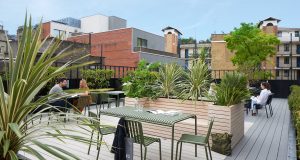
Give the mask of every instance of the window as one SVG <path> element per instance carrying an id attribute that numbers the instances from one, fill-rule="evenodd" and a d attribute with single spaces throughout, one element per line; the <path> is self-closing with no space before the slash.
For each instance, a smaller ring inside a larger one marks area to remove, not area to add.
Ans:
<path id="1" fill-rule="evenodd" d="M 277 44 L 277 50 L 279 53 L 280 48 L 279 44 L 278 46 Z"/>
<path id="2" fill-rule="evenodd" d="M 66 31 L 58 30 L 59 29 L 54 29 L 53 32 L 53 36 L 56 37 L 61 36 L 65 37 L 66 35 Z"/>
<path id="3" fill-rule="evenodd" d="M 282 31 L 278 31 L 277 35 L 278 37 L 282 37 Z"/>
<path id="4" fill-rule="evenodd" d="M 289 70 L 284 70 L 284 77 L 289 77 Z"/>
<path id="5" fill-rule="evenodd" d="M 299 31 L 295 31 L 295 37 L 299 37 Z"/>
<path id="6" fill-rule="evenodd" d="M 189 58 L 189 49 L 185 49 L 185 58 Z"/>
<path id="7" fill-rule="evenodd" d="M 284 44 L 284 51 L 289 51 L 290 45 L 288 44 Z"/>
<path id="8" fill-rule="evenodd" d="M 273 26 L 273 24 L 272 23 L 268 23 L 267 26 Z"/>
<path id="9" fill-rule="evenodd" d="M 279 70 L 276 70 L 276 77 L 279 77 Z"/>
<path id="10" fill-rule="evenodd" d="M 297 45 L 296 51 L 298 55 L 299 53 L 300 55 L 300 45 Z"/>
<path id="11" fill-rule="evenodd" d="M 289 64 L 289 57 L 284 57 L 284 64 Z"/>
<path id="12" fill-rule="evenodd" d="M 276 57 L 276 66 L 279 67 L 279 57 Z"/>
<path id="13" fill-rule="evenodd" d="M 147 48 L 147 40 L 146 39 L 138 38 L 137 39 L 137 47 L 140 47 Z"/>

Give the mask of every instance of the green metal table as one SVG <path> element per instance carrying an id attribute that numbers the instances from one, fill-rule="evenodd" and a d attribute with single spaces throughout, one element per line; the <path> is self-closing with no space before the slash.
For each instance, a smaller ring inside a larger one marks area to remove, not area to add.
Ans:
<path id="1" fill-rule="evenodd" d="M 133 107 L 120 107 L 116 108 L 112 108 L 103 110 L 100 110 L 100 114 L 109 116 L 118 117 L 124 117 L 127 119 L 132 120 L 149 123 L 159 125 L 165 126 L 172 127 L 171 148 L 171 159 L 173 160 L 174 154 L 174 132 L 175 124 L 182 121 L 190 118 L 194 118 L 195 120 L 195 135 L 197 135 L 197 119 L 196 115 L 184 113 L 172 116 L 165 115 L 161 114 L 157 114 L 149 113 L 147 109 L 143 109 L 143 111 L 137 111 L 137 109 Z M 197 145 L 195 145 L 195 155 L 197 158 Z"/>

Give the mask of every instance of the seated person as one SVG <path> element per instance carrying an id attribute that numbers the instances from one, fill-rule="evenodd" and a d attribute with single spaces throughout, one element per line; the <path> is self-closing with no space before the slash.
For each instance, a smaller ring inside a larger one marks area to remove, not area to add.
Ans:
<path id="1" fill-rule="evenodd" d="M 67 93 L 63 92 L 63 87 L 67 86 L 67 82 L 66 78 L 61 78 L 60 80 L 59 78 L 57 84 L 54 85 L 49 92 L 49 94 L 55 94 L 59 97 L 60 96 L 62 96 L 66 94 Z M 53 106 L 57 106 L 66 107 L 70 108 L 71 107 L 70 104 L 68 104 L 65 100 L 59 99 L 54 99 L 56 100 L 49 99 L 49 103 Z"/>
<path id="2" fill-rule="evenodd" d="M 80 111 L 82 112 L 85 106 L 81 106 L 84 105 L 90 105 L 92 102 L 92 98 L 89 94 L 89 88 L 87 84 L 86 80 L 83 79 L 81 80 L 80 81 L 79 89 L 84 92 L 79 94 L 81 96 L 78 100 L 78 101 L 84 99 L 84 103 L 82 105 L 81 103 L 76 105 L 79 110 Z M 87 98 L 86 100 L 83 98 Z M 88 102 L 85 101 L 87 100 Z"/>
<path id="3" fill-rule="evenodd" d="M 261 89 L 262 89 L 259 96 L 256 97 L 252 96 L 251 99 L 251 105 L 252 115 L 256 115 L 256 108 L 255 108 L 257 104 L 260 105 L 265 105 L 267 101 L 270 94 L 271 94 L 270 87 L 269 83 L 266 82 L 262 82 L 261 85 Z"/>

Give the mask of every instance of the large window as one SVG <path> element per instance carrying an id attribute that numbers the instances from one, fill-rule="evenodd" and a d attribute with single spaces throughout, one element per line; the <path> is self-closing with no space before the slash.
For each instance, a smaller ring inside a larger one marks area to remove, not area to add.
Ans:
<path id="1" fill-rule="evenodd" d="M 276 77 L 279 77 L 279 70 L 276 70 Z"/>
<path id="2" fill-rule="evenodd" d="M 295 37 L 299 37 L 299 31 L 295 31 Z"/>
<path id="3" fill-rule="evenodd" d="M 138 38 L 137 39 L 137 47 L 140 47 L 147 48 L 147 40 L 146 39 Z"/>
<path id="4" fill-rule="evenodd" d="M 284 51 L 289 51 L 290 45 L 288 44 L 284 44 Z"/>
<path id="5" fill-rule="evenodd" d="M 284 77 L 289 77 L 289 70 L 284 70 Z"/>
<path id="6" fill-rule="evenodd" d="M 284 64 L 289 64 L 289 57 L 284 57 Z"/>

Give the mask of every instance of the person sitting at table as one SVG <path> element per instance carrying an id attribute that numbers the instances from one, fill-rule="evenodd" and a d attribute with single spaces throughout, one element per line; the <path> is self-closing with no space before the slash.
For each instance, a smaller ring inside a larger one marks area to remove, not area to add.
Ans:
<path id="1" fill-rule="evenodd" d="M 59 80 L 58 78 L 57 84 L 54 85 L 49 92 L 50 95 L 53 95 L 51 94 L 58 96 L 56 97 L 64 96 L 66 93 L 62 90 L 64 89 L 62 88 L 67 86 L 67 82 L 66 78 L 60 78 Z M 49 101 L 50 105 L 55 106 L 67 107 L 70 108 L 70 105 L 64 100 L 60 99 L 56 99 L 54 100 L 49 98 Z"/>
<path id="2" fill-rule="evenodd" d="M 81 79 L 80 81 L 79 88 L 81 91 L 85 91 L 79 95 L 89 95 L 89 88 L 87 84 L 87 81 L 85 79 Z"/>
<path id="3" fill-rule="evenodd" d="M 251 99 L 251 107 L 252 115 L 256 115 L 256 104 L 263 105 L 265 105 L 267 101 L 269 96 L 271 93 L 270 88 L 270 84 L 266 82 L 262 82 L 261 85 L 261 89 L 262 89 L 259 96 L 256 97 L 252 96 Z"/>
<path id="4" fill-rule="evenodd" d="M 82 100 L 82 103 L 78 104 L 77 105 L 78 109 L 82 112 L 84 108 L 85 107 L 91 104 L 92 104 L 92 98 L 89 94 L 89 88 L 85 79 L 81 79 L 83 80 L 80 80 L 79 88 L 82 92 L 83 90 L 83 93 L 78 94 L 82 97 L 78 98 Z M 87 101 L 84 99 L 85 97 L 87 100 Z"/>

